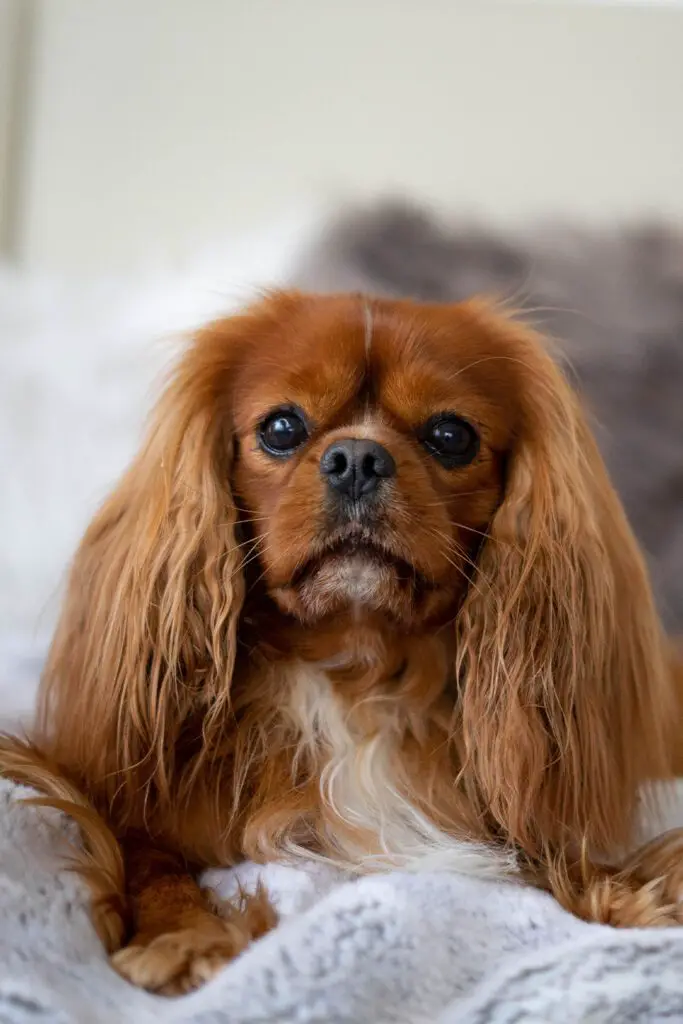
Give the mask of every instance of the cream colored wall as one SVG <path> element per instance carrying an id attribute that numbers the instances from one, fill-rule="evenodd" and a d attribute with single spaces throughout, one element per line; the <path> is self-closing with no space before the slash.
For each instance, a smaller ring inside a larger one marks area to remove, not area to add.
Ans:
<path id="1" fill-rule="evenodd" d="M 223 233 L 259 225 L 294 202 L 316 196 L 369 194 L 390 189 L 511 222 L 551 213 L 594 220 L 652 212 L 683 220 L 683 9 L 664 7 L 437 0 L 88 0 L 38 0 L 31 115 L 26 124 L 26 171 L 21 212 L 20 253 L 27 264 L 77 268 L 118 267 L 144 257 L 181 257 Z"/>

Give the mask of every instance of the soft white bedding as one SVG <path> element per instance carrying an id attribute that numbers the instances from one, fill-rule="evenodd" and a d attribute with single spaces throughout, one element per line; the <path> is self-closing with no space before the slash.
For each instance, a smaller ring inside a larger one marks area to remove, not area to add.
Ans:
<path id="1" fill-rule="evenodd" d="M 649 1022 L 683 1020 L 683 929 L 620 932 L 569 917 L 548 895 L 520 886 L 449 875 L 389 875 L 350 881 L 317 866 L 306 870 L 273 865 L 263 872 L 265 884 L 280 906 L 283 922 L 198 992 L 171 1002 L 132 988 L 110 969 L 89 922 L 86 897 L 76 878 L 62 868 L 68 827 L 56 812 L 23 805 L 17 799 L 28 792 L 0 782 L 0 1021 L 4 1024 L 115 1024 L 157 1024 L 162 1021 L 190 1024 L 428 1024 L 476 1024 Z M 234 889 L 235 876 L 228 872 L 212 872 L 208 879 L 226 896 Z M 239 873 L 245 887 L 253 886 L 259 870 L 247 864 Z"/>

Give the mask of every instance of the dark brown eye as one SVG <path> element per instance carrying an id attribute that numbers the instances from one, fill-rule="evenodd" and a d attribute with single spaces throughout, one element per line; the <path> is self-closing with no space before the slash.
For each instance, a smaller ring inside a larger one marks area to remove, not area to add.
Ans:
<path id="1" fill-rule="evenodd" d="M 445 413 L 434 417 L 426 423 L 419 433 L 420 440 L 427 450 L 438 459 L 446 468 L 453 468 L 471 463 L 477 455 L 479 448 L 479 437 L 474 428 L 465 420 L 455 414 Z"/>
<path id="2" fill-rule="evenodd" d="M 286 456 L 291 454 L 308 439 L 308 430 L 302 415 L 295 410 L 283 408 L 274 411 L 263 421 L 259 428 L 258 439 L 261 448 L 269 454 L 276 456 Z"/>

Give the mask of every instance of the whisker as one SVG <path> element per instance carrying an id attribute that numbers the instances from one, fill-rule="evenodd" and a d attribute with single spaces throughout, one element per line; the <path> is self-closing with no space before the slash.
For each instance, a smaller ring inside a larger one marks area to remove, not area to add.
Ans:
<path id="1" fill-rule="evenodd" d="M 248 514 L 253 515 L 254 511 L 253 509 L 240 506 L 235 503 L 234 507 L 237 511 Z M 259 518 L 268 518 L 264 516 Z"/>
<path id="2" fill-rule="evenodd" d="M 454 528 L 458 529 L 473 533 L 482 537 L 486 539 L 490 539 L 490 533 L 473 527 L 468 526 L 459 522 L 454 522 Z M 507 541 L 504 543 L 508 543 Z"/>
<path id="3" fill-rule="evenodd" d="M 489 355 L 473 361 L 467 364 L 455 372 L 449 375 L 447 379 L 452 380 L 475 367 L 491 361 L 500 361 L 511 362 L 521 366 L 530 372 L 533 372 L 533 368 L 524 360 L 517 357 L 504 355 Z"/>
<path id="4" fill-rule="evenodd" d="M 252 541 L 249 549 L 239 566 L 237 571 L 241 571 L 249 564 L 258 558 L 262 551 L 263 546 L 268 537 L 267 534 Z"/>
<path id="5" fill-rule="evenodd" d="M 306 553 L 304 552 L 298 559 L 293 568 L 291 575 L 293 576 L 304 563 L 306 559 Z M 252 583 L 250 589 L 253 589 L 264 577 L 267 571 L 265 567 L 263 571 Z M 291 547 L 287 547 L 281 555 L 286 558 L 291 553 Z"/>
<path id="6" fill-rule="evenodd" d="M 468 584 L 482 597 L 484 597 L 478 585 L 464 570 L 461 565 L 457 564 L 450 556 L 449 553 L 456 554 L 467 564 L 477 572 L 479 572 L 479 567 L 459 545 L 445 534 L 440 531 L 430 530 L 432 536 L 445 542 L 446 550 L 442 552 L 443 557 L 465 578 Z M 490 590 L 490 583 L 487 582 Z"/>
<path id="7" fill-rule="evenodd" d="M 457 500 L 460 498 L 481 494 L 496 494 L 494 488 L 490 487 L 482 487 L 468 491 L 460 492 L 456 492 L 449 496 L 449 500 Z M 436 507 L 443 507 L 445 503 L 444 499 L 439 499 L 429 502 L 421 502 L 419 507 L 420 509 Z"/>

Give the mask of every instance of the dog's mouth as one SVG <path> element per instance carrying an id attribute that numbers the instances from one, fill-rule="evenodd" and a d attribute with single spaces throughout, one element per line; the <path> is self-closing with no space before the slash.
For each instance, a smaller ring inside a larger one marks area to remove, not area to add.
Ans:
<path id="1" fill-rule="evenodd" d="M 313 576 L 324 567 L 336 564 L 352 563 L 391 570 L 398 582 L 426 583 L 425 579 L 416 567 L 401 554 L 387 544 L 359 533 L 355 533 L 335 538 L 326 542 L 300 566 L 294 574 L 291 582 L 294 587 L 305 579 Z"/>
<path id="2" fill-rule="evenodd" d="M 451 615 L 457 594 L 447 580 L 432 573 L 415 558 L 400 536 L 394 537 L 390 531 L 382 532 L 356 529 L 336 532 L 322 537 L 308 549 L 307 557 L 302 558 L 296 570 L 272 591 L 276 601 L 285 611 L 294 613 L 304 622 L 315 622 L 338 613 L 352 615 L 377 614 L 408 629 L 421 627 L 428 622 L 439 622 Z"/>

